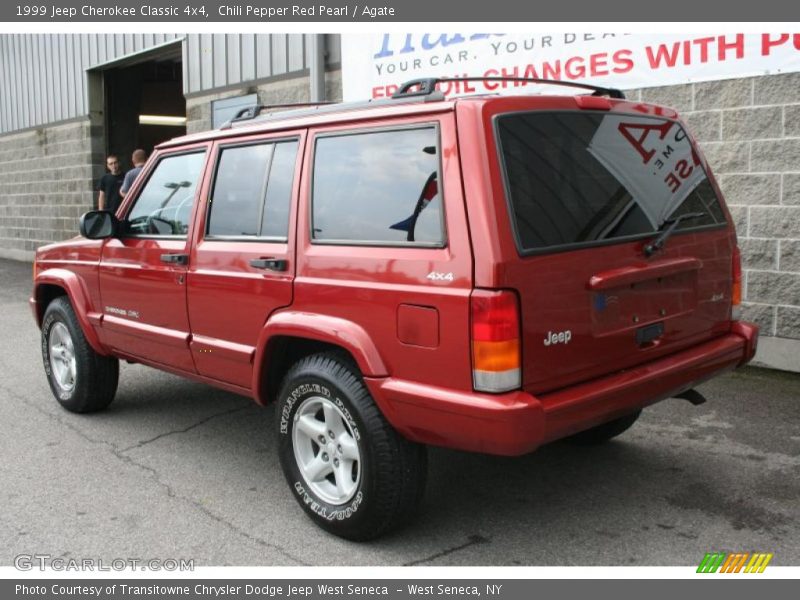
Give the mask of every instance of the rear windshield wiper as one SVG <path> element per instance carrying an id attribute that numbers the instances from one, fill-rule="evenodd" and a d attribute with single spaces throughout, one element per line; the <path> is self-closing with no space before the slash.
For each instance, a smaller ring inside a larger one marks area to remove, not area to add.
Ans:
<path id="1" fill-rule="evenodd" d="M 665 229 L 651 242 L 645 245 L 643 250 L 646 257 L 649 257 L 664 246 L 665 242 L 669 238 L 680 223 L 685 220 L 696 219 L 704 217 L 708 213 L 702 212 L 696 212 L 692 213 L 685 213 L 674 218 L 665 220 L 662 225 L 670 225 Z"/>

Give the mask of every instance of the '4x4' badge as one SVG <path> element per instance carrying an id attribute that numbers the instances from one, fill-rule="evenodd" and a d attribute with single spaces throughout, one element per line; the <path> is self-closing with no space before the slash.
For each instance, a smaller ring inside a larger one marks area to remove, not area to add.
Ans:
<path id="1" fill-rule="evenodd" d="M 454 276 L 452 272 L 443 273 L 434 271 L 428 274 L 426 278 L 433 281 L 447 281 L 451 282 L 454 281 Z"/>

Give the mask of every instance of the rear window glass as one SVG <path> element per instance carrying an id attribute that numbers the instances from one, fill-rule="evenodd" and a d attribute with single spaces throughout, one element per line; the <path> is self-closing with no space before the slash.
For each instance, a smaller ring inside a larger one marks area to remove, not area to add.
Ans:
<path id="1" fill-rule="evenodd" d="M 685 131 L 677 122 L 656 118 L 585 111 L 573 112 L 564 111 L 506 115 L 498 119 L 498 135 L 513 219 L 520 249 L 524 251 L 583 244 L 654 233 L 672 219 L 686 213 L 704 213 L 701 217 L 683 220 L 676 228 L 680 230 L 725 223 L 724 213 Z"/>
<path id="2" fill-rule="evenodd" d="M 418 244 L 441 245 L 443 241 L 442 199 L 439 192 L 438 171 L 439 160 L 436 128 L 431 127 L 424 128 L 374 132 L 326 137 L 317 139 L 314 166 L 313 193 L 313 239 L 327 242 L 382 244 Z"/>

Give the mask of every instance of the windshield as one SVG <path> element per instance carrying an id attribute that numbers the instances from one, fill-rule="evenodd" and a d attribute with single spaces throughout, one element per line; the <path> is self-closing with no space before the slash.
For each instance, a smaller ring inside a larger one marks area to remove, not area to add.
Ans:
<path id="1" fill-rule="evenodd" d="M 507 187 L 519 247 L 521 251 L 563 246 L 582 245 L 607 240 L 655 233 L 668 221 L 687 213 L 705 213 L 703 217 L 681 221 L 677 231 L 725 223 L 724 213 L 685 131 L 677 122 L 645 116 L 583 111 L 562 111 L 503 115 L 497 119 L 497 128 Z"/>

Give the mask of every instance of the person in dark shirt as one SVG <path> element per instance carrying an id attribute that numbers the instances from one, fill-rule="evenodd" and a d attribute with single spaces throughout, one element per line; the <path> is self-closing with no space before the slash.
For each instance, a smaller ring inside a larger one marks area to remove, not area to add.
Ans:
<path id="1" fill-rule="evenodd" d="M 98 210 L 106 210 L 115 213 L 121 202 L 121 197 L 119 192 L 124 179 L 124 175 L 121 169 L 119 160 L 116 155 L 109 155 L 106 160 L 106 166 L 110 172 L 105 174 L 99 181 L 96 189 L 99 193 L 98 198 Z"/>

